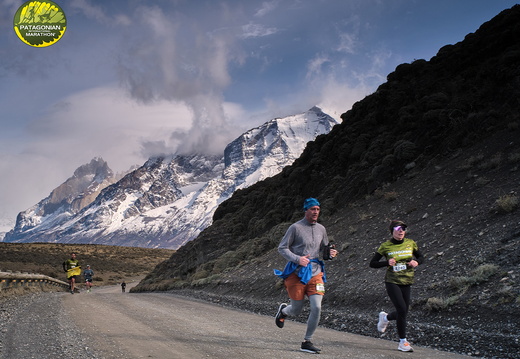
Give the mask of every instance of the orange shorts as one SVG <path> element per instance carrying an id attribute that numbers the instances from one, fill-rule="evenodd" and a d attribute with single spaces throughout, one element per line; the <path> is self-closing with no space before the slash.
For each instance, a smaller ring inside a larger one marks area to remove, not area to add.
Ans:
<path id="1" fill-rule="evenodd" d="M 303 300 L 306 294 L 308 296 L 316 294 L 324 295 L 325 289 L 323 279 L 323 273 L 320 273 L 312 277 L 308 283 L 306 284 L 301 283 L 300 279 L 294 272 L 290 276 L 285 279 L 284 283 L 288 293 L 290 299 L 295 300 Z"/>

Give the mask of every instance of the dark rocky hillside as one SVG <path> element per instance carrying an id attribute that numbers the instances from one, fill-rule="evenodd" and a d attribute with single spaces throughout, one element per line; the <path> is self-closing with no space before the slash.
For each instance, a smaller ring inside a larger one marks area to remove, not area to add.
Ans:
<path id="1" fill-rule="evenodd" d="M 413 293 L 409 338 L 414 343 L 487 358 L 515 358 L 520 350 L 520 272 L 519 267 L 520 213 L 519 208 L 520 168 L 520 9 L 518 5 L 501 13 L 459 43 L 443 47 L 430 61 L 420 60 L 400 65 L 374 93 L 356 104 L 342 116 L 343 122 L 326 135 L 309 144 L 301 157 L 279 175 L 237 192 L 219 207 L 214 216 L 214 223 L 195 240 L 182 247 L 167 261 L 159 264 L 134 291 L 157 291 L 174 290 L 273 316 L 278 303 L 287 299 L 282 283 L 272 273 L 273 268 L 282 269 L 285 263 L 277 253 L 276 248 L 288 225 L 304 216 L 300 208 L 305 197 L 319 197 L 322 205 L 321 221 L 337 244 L 341 255 L 327 266 L 329 280 L 321 324 L 341 330 L 379 337 L 375 327 L 378 311 L 391 309 L 383 284 L 384 271 L 368 268 L 368 262 L 380 243 L 389 237 L 387 226 L 390 219 L 400 218 L 410 225 L 409 237 L 415 239 L 426 256 L 426 263 L 419 267 Z M 394 326 L 384 336 L 394 341 L 397 335 Z"/>

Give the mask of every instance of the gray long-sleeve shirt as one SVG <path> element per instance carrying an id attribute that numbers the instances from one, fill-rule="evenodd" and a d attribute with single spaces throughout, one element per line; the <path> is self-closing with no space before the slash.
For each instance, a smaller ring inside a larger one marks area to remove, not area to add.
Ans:
<path id="1" fill-rule="evenodd" d="M 318 223 L 309 223 L 304 217 L 303 219 L 291 225 L 286 232 L 278 247 L 278 252 L 287 260 L 298 264 L 301 256 L 309 255 L 309 259 L 314 259 L 319 257 L 322 252 L 323 247 L 329 243 L 325 227 Z M 312 274 L 313 276 L 321 272 L 321 267 L 318 263 L 312 262 Z"/>

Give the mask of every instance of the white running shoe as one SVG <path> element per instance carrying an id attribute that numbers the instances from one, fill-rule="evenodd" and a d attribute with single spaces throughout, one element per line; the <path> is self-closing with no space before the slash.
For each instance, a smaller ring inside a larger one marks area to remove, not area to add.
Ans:
<path id="1" fill-rule="evenodd" d="M 389 322 L 386 318 L 387 314 L 387 313 L 383 311 L 379 313 L 379 318 L 377 326 L 378 331 L 382 333 L 384 333 L 385 332 Z"/>
<path id="2" fill-rule="evenodd" d="M 408 341 L 406 341 L 402 343 L 400 341 L 398 348 L 399 351 L 408 352 L 413 352 L 413 348 L 410 345 Z"/>

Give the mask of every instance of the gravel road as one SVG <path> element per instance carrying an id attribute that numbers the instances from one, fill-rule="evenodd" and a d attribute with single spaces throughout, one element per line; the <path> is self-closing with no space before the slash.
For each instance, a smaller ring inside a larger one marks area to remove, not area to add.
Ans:
<path id="1" fill-rule="evenodd" d="M 270 358 L 304 358 L 312 355 L 298 351 L 306 325 L 288 320 L 284 328 L 280 329 L 275 326 L 273 317 L 235 310 L 194 299 L 163 293 L 121 293 L 120 287 L 95 288 L 91 293 L 84 292 L 72 295 L 68 293 L 43 293 L 28 295 L 0 303 L 0 358 L 11 359 L 34 359 L 89 358 L 101 359 L 124 358 L 226 358 Z M 321 358 L 382 358 L 461 359 L 470 357 L 416 346 L 414 354 L 398 352 L 396 342 L 350 334 L 320 327 L 316 332 L 313 342 L 322 349 Z"/>

